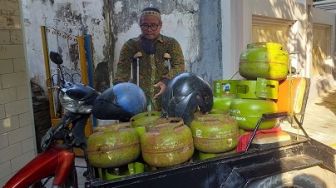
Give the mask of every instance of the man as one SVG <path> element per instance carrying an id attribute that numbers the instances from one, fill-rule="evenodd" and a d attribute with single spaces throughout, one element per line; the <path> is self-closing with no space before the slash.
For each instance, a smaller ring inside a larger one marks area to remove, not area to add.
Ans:
<path id="1" fill-rule="evenodd" d="M 161 98 L 159 97 L 164 91 L 169 79 L 175 76 L 175 75 L 184 71 L 184 57 L 179 43 L 173 38 L 165 36 L 160 33 L 162 27 L 161 14 L 159 10 L 155 8 L 150 7 L 143 9 L 139 22 L 142 34 L 136 38 L 132 38 L 125 43 L 121 49 L 119 61 L 117 65 L 117 70 L 115 79 L 115 83 L 123 81 L 131 81 L 139 85 L 144 91 L 147 97 L 150 109 L 160 110 L 161 106 Z"/>

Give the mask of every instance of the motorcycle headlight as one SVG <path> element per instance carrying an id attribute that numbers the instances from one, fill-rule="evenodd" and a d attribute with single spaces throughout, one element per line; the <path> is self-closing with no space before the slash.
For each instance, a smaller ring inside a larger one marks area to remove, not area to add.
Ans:
<path id="1" fill-rule="evenodd" d="M 66 93 L 60 92 L 59 96 L 60 102 L 62 106 L 62 107 L 71 112 L 76 113 L 87 114 L 91 113 L 92 109 L 92 105 L 89 105 L 84 102 L 86 101 L 78 101 L 73 99 L 69 97 Z"/>

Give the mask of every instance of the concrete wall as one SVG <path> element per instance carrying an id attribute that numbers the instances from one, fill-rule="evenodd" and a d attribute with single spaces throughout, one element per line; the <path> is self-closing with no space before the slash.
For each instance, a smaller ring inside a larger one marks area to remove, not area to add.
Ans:
<path id="1" fill-rule="evenodd" d="M 173 37 L 180 43 L 185 57 L 185 66 L 188 71 L 191 71 L 196 73 L 210 82 L 214 79 L 220 79 L 222 67 L 221 64 L 221 39 L 220 5 L 220 1 L 204 1 L 192 0 L 178 1 L 174 3 L 167 1 L 154 0 L 150 1 L 123 1 L 119 0 L 110 5 L 111 7 L 112 32 L 115 40 L 114 49 L 114 54 L 113 63 L 116 64 L 118 60 L 121 47 L 124 42 L 130 38 L 138 36 L 141 33 L 138 25 L 139 15 L 142 9 L 150 4 L 159 8 L 162 12 L 162 17 L 163 23 L 162 34 Z"/>
<path id="2" fill-rule="evenodd" d="M 27 59 L 30 69 L 30 77 L 32 78 L 43 87 L 46 88 L 45 79 L 45 69 L 43 56 L 40 26 L 45 26 L 49 28 L 53 28 L 72 35 L 73 36 L 83 35 L 85 33 L 91 34 L 94 42 L 93 45 L 94 61 L 99 62 L 104 61 L 108 53 L 108 48 L 106 48 L 106 44 L 107 40 L 105 30 L 106 27 L 104 15 L 104 1 L 102 0 L 93 1 L 87 0 L 81 0 L 75 1 L 61 0 L 55 1 L 51 0 L 47 1 L 43 0 L 28 0 L 26 1 L 22 1 L 22 6 L 26 39 L 25 41 L 28 47 L 27 50 Z M 50 50 L 58 52 L 62 54 L 65 62 L 74 63 L 78 63 L 78 53 L 72 49 L 74 43 L 72 42 L 48 33 L 48 45 Z"/>
<path id="3" fill-rule="evenodd" d="M 198 0 L 187 0 L 174 3 L 167 1 L 154 0 L 150 1 L 129 1 L 117 0 L 110 3 L 111 27 L 111 33 L 113 36 L 114 43 L 110 45 L 114 46 L 112 62 L 115 66 L 117 62 L 122 44 L 131 38 L 136 37 L 141 33 L 138 23 L 141 10 L 151 4 L 154 6 L 159 8 L 162 12 L 163 27 L 162 28 L 162 34 L 173 37 L 180 43 L 185 57 L 186 67 L 190 70 L 193 63 L 199 59 L 199 45 L 200 41 L 199 26 L 199 20 L 200 8 Z"/>
<path id="4" fill-rule="evenodd" d="M 36 152 L 32 110 L 32 106 L 29 82 L 27 74 L 29 72 L 26 68 L 26 63 L 24 53 L 24 48 L 20 15 L 19 1 L 14 0 L 0 0 L 0 86 L 0 186 L 2 187 L 12 174 L 33 158 Z"/>
<path id="5" fill-rule="evenodd" d="M 54 28 L 75 35 L 79 35 L 86 33 L 93 35 L 93 54 L 95 67 L 102 62 L 105 64 L 101 66 L 107 69 L 106 64 L 108 64 L 110 76 L 115 72 L 115 66 L 118 60 L 120 50 L 122 45 L 127 39 L 138 36 L 141 33 L 138 25 L 139 14 L 143 8 L 151 4 L 162 9 L 162 14 L 163 24 L 162 33 L 175 38 L 180 42 L 185 57 L 186 69 L 190 71 L 195 72 L 211 82 L 214 79 L 220 79 L 222 74 L 221 55 L 221 29 L 220 0 L 210 1 L 188 0 L 174 2 L 157 0 L 148 1 L 120 0 L 113 1 L 105 0 L 99 0 L 95 1 L 83 0 L 73 2 L 68 0 L 50 1 L 37 0 L 35 1 L 23 1 L 23 7 L 24 25 L 26 28 L 26 42 L 29 47 L 27 50 L 27 58 L 30 67 L 32 67 L 30 74 L 41 86 L 45 87 L 45 80 L 41 37 L 39 27 L 43 25 Z M 54 38 L 49 40 L 49 45 L 52 50 L 63 53 L 66 62 L 71 60 L 67 52 L 69 45 L 65 42 Z"/>
<path id="6" fill-rule="evenodd" d="M 252 15 L 259 15 L 290 20 L 294 21 L 291 37 L 291 42 L 288 46 L 289 51 L 299 53 L 292 60 L 299 70 L 301 75 L 310 76 L 311 55 L 311 37 L 307 37 L 311 31 L 306 0 L 284 0 L 280 1 L 274 0 L 229 0 L 202 1 L 196 0 L 187 0 L 174 2 L 157 0 L 134 1 L 130 0 L 98 0 L 93 2 L 88 0 L 70 1 L 66 0 L 50 1 L 37 0 L 35 1 L 23 1 L 23 14 L 27 37 L 26 41 L 29 46 L 27 58 L 31 69 L 30 76 L 35 78 L 44 88 L 44 69 L 39 26 L 44 25 L 55 28 L 76 35 L 87 33 L 93 35 L 93 54 L 95 66 L 104 61 L 103 70 L 108 68 L 109 77 L 108 84 L 112 78 L 112 74 L 115 70 L 115 66 L 118 60 L 121 46 L 129 38 L 138 36 L 140 32 L 138 25 L 139 13 L 142 8 L 151 4 L 161 9 L 163 22 L 162 33 L 176 38 L 181 44 L 185 57 L 187 70 L 197 73 L 210 82 L 215 79 L 228 79 L 238 71 L 239 59 L 240 54 L 251 40 Z M 68 48 L 67 44 L 54 40 L 50 40 L 53 50 L 65 53 Z M 331 16 L 319 16 L 325 13 L 317 14 L 319 11 L 313 11 L 317 18 L 326 21 Z"/>

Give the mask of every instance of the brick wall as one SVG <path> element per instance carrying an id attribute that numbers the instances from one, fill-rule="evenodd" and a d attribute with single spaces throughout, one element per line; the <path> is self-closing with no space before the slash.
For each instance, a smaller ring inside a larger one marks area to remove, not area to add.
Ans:
<path id="1" fill-rule="evenodd" d="M 30 88 L 26 68 L 26 64 L 24 54 L 24 50 L 20 18 L 20 6 L 18 0 L 0 0 L 0 188 L 9 178 L 9 177 L 35 156 L 36 152 L 35 139 Z"/>

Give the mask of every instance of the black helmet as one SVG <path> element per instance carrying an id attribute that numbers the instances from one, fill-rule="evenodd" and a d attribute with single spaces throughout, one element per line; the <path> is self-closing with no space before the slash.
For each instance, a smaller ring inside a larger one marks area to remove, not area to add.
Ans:
<path id="1" fill-rule="evenodd" d="M 167 115 L 169 117 L 182 117 L 184 121 L 187 125 L 193 120 L 193 115 L 198 107 L 202 113 L 208 112 L 212 109 L 213 101 L 213 96 L 211 88 L 209 84 L 201 78 L 193 73 L 188 73 L 186 72 L 178 75 L 170 81 L 163 96 L 162 101 L 163 110 L 163 115 Z"/>
<path id="2" fill-rule="evenodd" d="M 144 93 L 142 89 L 135 84 L 131 83 L 123 82 L 125 83 L 120 83 L 111 88 L 104 91 L 95 101 L 92 112 L 95 117 L 99 119 L 110 120 L 114 120 L 127 121 L 133 116 L 144 111 L 145 111 L 147 102 L 146 103 L 146 98 Z"/>

